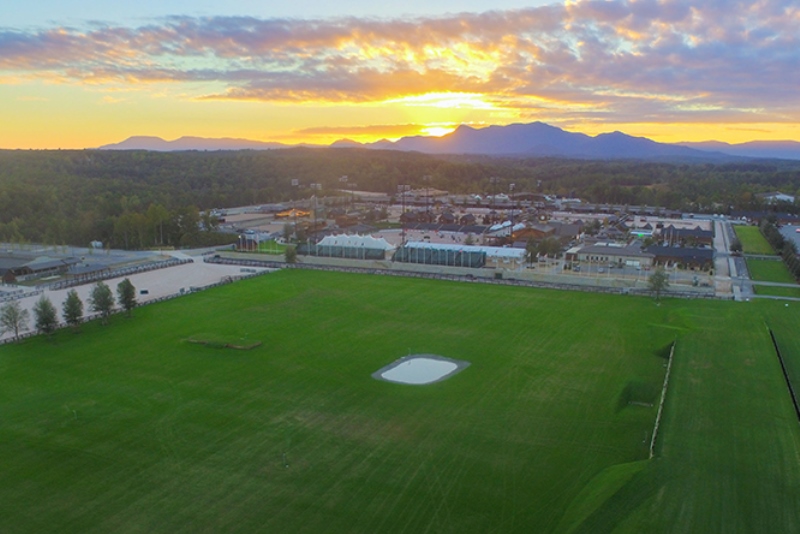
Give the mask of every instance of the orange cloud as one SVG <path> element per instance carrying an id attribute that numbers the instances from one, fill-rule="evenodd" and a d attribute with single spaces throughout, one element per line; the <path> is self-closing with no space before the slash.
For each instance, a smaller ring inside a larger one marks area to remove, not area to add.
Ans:
<path id="1" fill-rule="evenodd" d="M 757 3 L 704 2 L 694 5 L 668 0 L 585 0 L 536 8 L 438 17 L 389 19 L 347 18 L 315 20 L 259 19 L 243 17 L 175 17 L 137 28 L 101 26 L 86 30 L 54 28 L 36 32 L 0 31 L 0 75 L 40 77 L 67 83 L 124 84 L 176 83 L 186 85 L 186 92 L 201 101 L 230 100 L 299 103 L 375 103 L 400 100 L 432 94 L 453 93 L 481 95 L 480 100 L 498 108 L 519 110 L 520 117 L 544 118 L 553 114 L 565 119 L 666 122 L 699 120 L 796 122 L 800 117 L 800 69 L 800 34 L 796 31 L 800 10 L 786 0 L 763 0 Z"/>
<path id="2" fill-rule="evenodd" d="M 327 138 L 332 136 L 353 137 L 361 138 L 366 137 L 373 139 L 382 137 L 389 138 L 398 138 L 406 136 L 417 135 L 421 134 L 427 127 L 426 125 L 410 124 L 403 124 L 401 125 L 378 125 L 356 126 L 331 126 L 311 127 L 295 131 L 294 134 L 300 137 L 313 136 L 323 136 Z"/>

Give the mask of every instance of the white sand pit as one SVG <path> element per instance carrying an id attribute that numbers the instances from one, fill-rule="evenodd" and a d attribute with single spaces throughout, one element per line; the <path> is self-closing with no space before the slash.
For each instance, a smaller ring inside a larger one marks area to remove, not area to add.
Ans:
<path id="1" fill-rule="evenodd" d="M 372 374 L 375 379 L 398 383 L 416 385 L 424 385 L 446 380 L 469 366 L 469 362 L 451 359 L 440 356 L 427 354 L 418 354 L 405 357 L 398 360 L 389 365 L 384 367 Z"/>

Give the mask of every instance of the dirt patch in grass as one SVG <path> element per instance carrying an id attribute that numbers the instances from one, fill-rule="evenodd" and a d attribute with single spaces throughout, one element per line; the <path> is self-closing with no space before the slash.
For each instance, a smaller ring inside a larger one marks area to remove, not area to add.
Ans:
<path id="1" fill-rule="evenodd" d="M 250 350 L 260 346 L 264 343 L 256 340 L 246 341 L 230 341 L 219 338 L 193 337 L 184 340 L 189 343 L 203 345 L 210 348 L 221 349 Z"/>

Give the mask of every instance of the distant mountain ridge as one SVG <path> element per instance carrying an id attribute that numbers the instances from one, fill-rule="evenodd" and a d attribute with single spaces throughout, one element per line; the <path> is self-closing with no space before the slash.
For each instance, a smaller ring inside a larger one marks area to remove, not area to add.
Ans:
<path id="1" fill-rule="evenodd" d="M 731 144 L 717 141 L 695 142 L 684 142 L 678 143 L 679 145 L 700 150 L 714 151 L 741 157 L 754 158 L 761 158 L 796 159 L 800 159 L 800 142 L 785 140 L 783 141 L 754 141 L 736 144 Z"/>
<path id="2" fill-rule="evenodd" d="M 393 143 L 385 141 L 366 145 L 375 148 L 415 151 L 438 154 L 477 154 L 499 156 L 547 156 L 577 158 L 619 159 L 623 158 L 644 159 L 664 157 L 707 157 L 706 153 L 694 149 L 658 143 L 648 139 L 629 136 L 620 132 L 607 133 L 592 137 L 582 133 L 572 133 L 541 122 L 526 124 L 514 124 L 506 126 L 490 126 L 481 130 L 463 125 L 450 134 L 440 137 L 407 137 Z"/>
<path id="3" fill-rule="evenodd" d="M 137 150 L 160 151 L 185 151 L 192 150 L 209 151 L 232 150 L 262 150 L 284 148 L 291 146 L 274 142 L 265 142 L 234 138 L 207 138 L 186 136 L 172 141 L 167 141 L 158 137 L 150 136 L 133 136 L 120 143 L 101 146 L 99 150 Z"/>
<path id="4" fill-rule="evenodd" d="M 591 136 L 581 133 L 574 133 L 540 122 L 478 128 L 462 125 L 449 134 L 439 137 L 411 136 L 392 141 L 386 140 L 363 144 L 347 139 L 340 140 L 328 146 L 335 148 L 361 148 L 420 152 L 430 154 L 450 154 L 537 157 L 556 157 L 590 159 L 676 159 L 719 160 L 746 158 L 767 158 L 800 159 L 800 143 L 791 141 L 777 142 L 758 141 L 736 145 L 718 142 L 666 144 L 656 142 L 644 137 L 633 137 L 618 131 Z M 203 151 L 240 150 L 266 150 L 316 145 L 290 145 L 279 143 L 227 138 L 217 139 L 194 137 L 182 137 L 173 141 L 166 141 L 157 137 L 136 136 L 116 144 L 101 146 L 100 150 Z"/>

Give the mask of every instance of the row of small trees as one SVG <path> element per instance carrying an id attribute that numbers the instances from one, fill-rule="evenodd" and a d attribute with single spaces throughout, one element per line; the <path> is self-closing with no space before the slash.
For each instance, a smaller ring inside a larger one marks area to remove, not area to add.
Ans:
<path id="1" fill-rule="evenodd" d="M 797 280 L 800 280 L 800 259 L 798 259 L 798 251 L 796 245 L 792 240 L 784 238 L 777 227 L 774 220 L 766 219 L 761 222 L 760 229 L 762 234 L 774 249 L 781 257 L 788 269 Z"/>
<path id="2" fill-rule="evenodd" d="M 30 317 L 29 311 L 23 308 L 18 300 L 14 300 L 0 307 L 0 335 L 9 332 L 13 333 L 15 338 L 19 338 L 21 332 L 27 330 Z M 34 305 L 33 310 L 35 330 L 42 334 L 51 335 L 58 328 L 59 322 L 56 308 L 48 297 L 44 293 Z M 99 282 L 92 288 L 88 301 L 90 311 L 100 315 L 102 324 L 107 324 L 108 318 L 114 310 L 115 300 L 111 288 L 103 282 Z M 72 289 L 68 293 L 62 307 L 62 316 L 65 323 L 77 331 L 84 318 L 84 304 L 76 290 Z M 126 278 L 117 285 L 116 292 L 116 303 L 130 316 L 133 309 L 137 304 L 135 288 L 130 279 Z"/>

